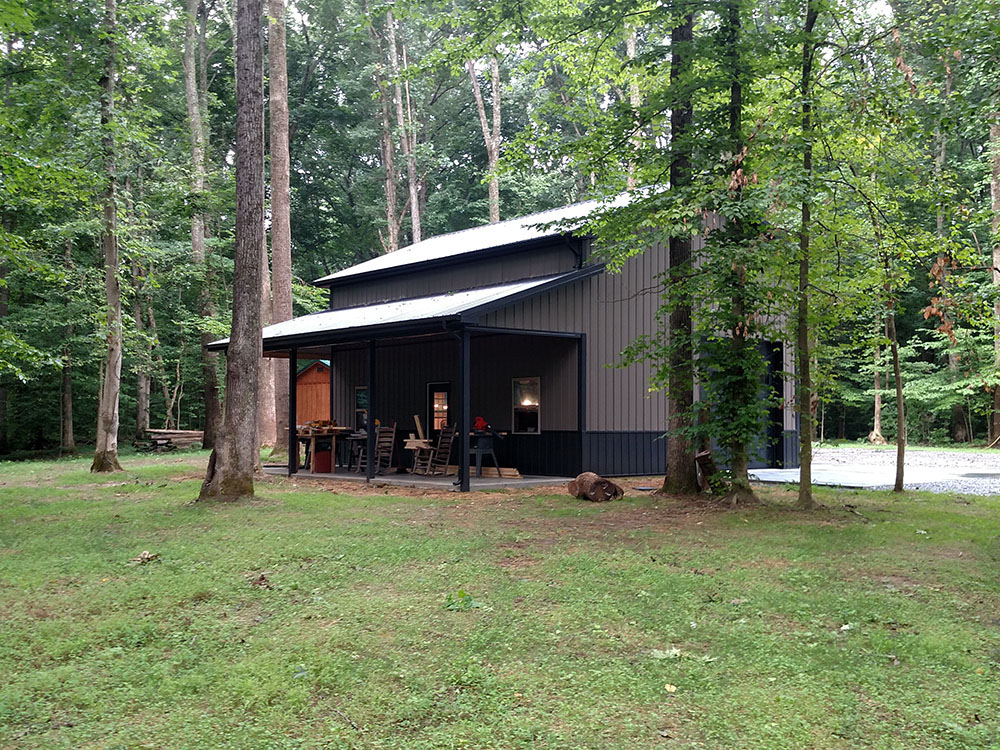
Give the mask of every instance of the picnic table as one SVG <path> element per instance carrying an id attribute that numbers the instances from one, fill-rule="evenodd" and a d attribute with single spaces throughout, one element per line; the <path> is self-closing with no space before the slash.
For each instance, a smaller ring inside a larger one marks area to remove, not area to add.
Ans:
<path id="1" fill-rule="evenodd" d="M 196 443 L 202 443 L 204 439 L 204 430 L 179 430 L 157 429 L 148 429 L 144 432 L 148 438 L 144 441 L 137 441 L 136 446 L 141 450 L 161 452 L 172 451 L 178 448 L 186 448 Z"/>

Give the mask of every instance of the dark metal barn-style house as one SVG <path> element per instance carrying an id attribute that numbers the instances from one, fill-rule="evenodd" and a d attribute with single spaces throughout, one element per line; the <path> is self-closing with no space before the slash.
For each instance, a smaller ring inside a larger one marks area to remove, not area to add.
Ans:
<path id="1" fill-rule="evenodd" d="M 582 218 L 600 207 L 597 202 L 587 202 L 428 239 L 316 280 L 330 291 L 329 309 L 264 328 L 264 356 L 291 358 L 289 376 L 294 384 L 298 360 L 328 360 L 330 371 L 330 417 L 343 425 L 361 426 L 362 414 L 412 430 L 415 414 L 432 430 L 451 423 L 459 427 L 453 462 L 458 463 L 461 489 L 469 489 L 469 430 L 478 416 L 506 437 L 495 444 L 502 465 L 516 467 L 524 474 L 572 477 L 585 469 L 609 476 L 661 474 L 665 468 L 666 397 L 650 390 L 648 365 L 616 366 L 621 350 L 638 336 L 654 331 L 658 295 L 649 291 L 655 277 L 667 268 L 667 250 L 655 247 L 627 261 L 620 272 L 611 273 L 591 253 L 592 240 L 544 225 Z M 794 466 L 795 420 L 791 411 L 776 410 L 759 466 Z M 772 366 L 773 375 L 791 369 L 789 354 L 778 345 Z M 791 401 L 790 383 L 784 385 L 787 403 Z"/>

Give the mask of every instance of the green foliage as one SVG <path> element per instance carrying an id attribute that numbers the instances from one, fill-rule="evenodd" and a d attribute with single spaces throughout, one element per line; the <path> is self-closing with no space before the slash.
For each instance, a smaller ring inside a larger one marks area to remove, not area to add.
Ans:
<path id="1" fill-rule="evenodd" d="M 444 609 L 451 611 L 466 611 L 481 608 L 482 604 L 478 601 L 474 599 L 472 595 L 461 589 L 454 593 L 448 593 L 445 598 Z"/>

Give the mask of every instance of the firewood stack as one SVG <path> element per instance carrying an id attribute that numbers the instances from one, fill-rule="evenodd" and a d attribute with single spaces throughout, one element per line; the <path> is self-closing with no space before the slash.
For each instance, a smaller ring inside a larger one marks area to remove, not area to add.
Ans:
<path id="1" fill-rule="evenodd" d="M 567 487 L 569 494 L 577 498 L 595 502 L 604 502 L 618 499 L 624 496 L 624 489 L 615 483 L 592 472 L 584 472 L 569 482 Z"/>

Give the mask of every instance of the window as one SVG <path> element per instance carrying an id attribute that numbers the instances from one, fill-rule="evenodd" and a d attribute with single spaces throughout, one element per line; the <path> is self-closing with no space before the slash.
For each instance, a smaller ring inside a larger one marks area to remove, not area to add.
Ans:
<path id="1" fill-rule="evenodd" d="M 430 432 L 437 432 L 449 425 L 449 402 L 450 382 L 432 382 L 427 385 L 428 423 Z"/>
<path id="2" fill-rule="evenodd" d="M 512 424 L 514 433 L 538 433 L 540 429 L 539 409 L 540 405 L 540 380 L 537 376 L 513 379 L 513 394 L 512 403 L 513 413 Z"/>
<path id="3" fill-rule="evenodd" d="M 367 430 L 368 414 L 368 391 L 366 386 L 355 386 L 355 430 L 360 431 Z"/>

